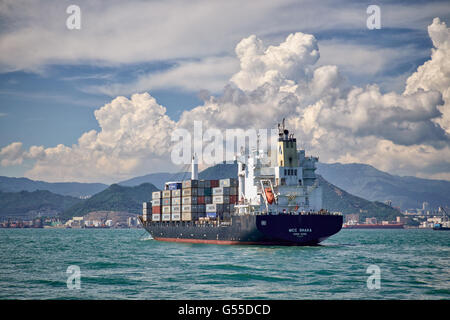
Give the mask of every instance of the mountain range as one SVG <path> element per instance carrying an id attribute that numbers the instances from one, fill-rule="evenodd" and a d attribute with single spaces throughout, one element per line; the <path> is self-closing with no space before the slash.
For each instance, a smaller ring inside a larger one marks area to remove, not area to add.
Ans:
<path id="1" fill-rule="evenodd" d="M 141 202 L 150 200 L 150 193 L 157 189 L 162 189 L 166 181 L 190 179 L 190 172 L 178 173 L 154 173 L 134 178 L 109 186 L 99 183 L 51 183 L 23 178 L 0 177 L 0 216 L 9 216 L 42 210 L 50 212 L 55 212 L 66 218 L 76 215 L 81 215 L 90 211 L 105 210 L 140 212 Z M 397 206 L 403 209 L 421 207 L 424 201 L 428 201 L 431 207 L 444 206 L 450 206 L 450 181 L 422 179 L 413 177 L 402 177 L 389 174 L 368 165 L 360 164 L 331 164 L 319 163 L 317 173 L 321 175 L 320 180 L 324 193 L 324 207 L 330 210 L 351 213 L 361 212 L 363 216 L 375 215 L 389 217 L 399 214 L 393 208 L 382 203 L 387 200 L 391 200 L 393 206 Z M 236 163 L 229 164 L 221 163 L 206 169 L 199 173 L 199 179 L 222 179 L 236 176 L 237 168 Z M 92 196 L 84 201 L 78 198 Z"/>
<path id="2" fill-rule="evenodd" d="M 383 202 L 388 200 L 392 201 L 392 205 L 401 208 L 402 210 L 414 208 L 422 208 L 423 202 L 428 202 L 431 208 L 437 208 L 440 206 L 450 206 L 450 181 L 424 179 L 408 176 L 396 176 L 379 170 L 369 165 L 363 164 L 343 164 L 337 163 L 331 164 L 319 163 L 316 172 L 326 179 L 327 181 L 351 194 L 373 201 L 379 201 Z"/>
<path id="3" fill-rule="evenodd" d="M 14 192 L 27 191 L 31 192 L 39 190 L 47 190 L 53 193 L 75 197 L 85 197 L 100 192 L 108 187 L 108 185 L 100 183 L 89 183 L 67 182 L 61 182 L 53 183 L 31 180 L 27 178 L 19 178 L 0 176 L 0 191 L 7 192 Z"/>

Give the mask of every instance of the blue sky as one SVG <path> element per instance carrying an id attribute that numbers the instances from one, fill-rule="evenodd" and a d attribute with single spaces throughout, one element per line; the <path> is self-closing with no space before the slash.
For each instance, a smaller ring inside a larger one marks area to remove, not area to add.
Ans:
<path id="1" fill-rule="evenodd" d="M 331 64 L 337 65 L 349 84 L 361 87 L 376 83 L 383 93 L 394 91 L 401 94 L 405 88 L 405 80 L 421 65 L 430 58 L 432 43 L 426 28 L 437 16 L 448 25 L 450 16 L 449 1 L 380 1 L 369 3 L 362 1 L 325 2 L 303 1 L 250 1 L 241 6 L 239 2 L 179 1 L 153 2 L 131 1 L 126 5 L 118 1 L 100 2 L 93 4 L 86 1 L 78 1 L 82 14 L 82 30 L 67 30 L 65 8 L 73 1 L 32 1 L 30 5 L 21 1 L 5 1 L 0 7 L 0 51 L 0 149 L 16 142 L 21 142 L 24 150 L 36 145 L 51 148 L 61 144 L 71 147 L 85 132 L 102 130 L 93 112 L 120 95 L 129 97 L 134 93 L 149 92 L 159 105 L 164 106 L 170 119 L 178 122 L 183 111 L 202 105 L 205 94 L 220 96 L 224 87 L 239 69 L 239 62 L 234 51 L 240 40 L 255 33 L 266 45 L 279 44 L 291 33 L 302 32 L 314 35 L 318 42 L 321 57 L 316 66 Z M 35 164 L 35 160 L 25 160 L 14 165 L 0 166 L 0 176 L 26 176 Z M 366 29 L 366 9 L 369 4 L 380 5 L 382 29 L 377 30 Z M 51 180 L 59 179 L 43 175 L 32 177 Z M 128 175 L 146 171 L 142 169 Z"/>

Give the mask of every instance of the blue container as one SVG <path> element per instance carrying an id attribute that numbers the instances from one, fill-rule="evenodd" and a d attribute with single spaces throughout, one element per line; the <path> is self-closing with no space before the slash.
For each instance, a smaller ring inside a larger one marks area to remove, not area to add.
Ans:
<path id="1" fill-rule="evenodd" d="M 182 187 L 182 183 L 170 183 L 168 186 L 168 190 L 174 190 L 181 189 Z"/>
<path id="2" fill-rule="evenodd" d="M 208 212 L 206 213 L 207 217 L 212 218 L 216 218 L 216 213 L 214 212 Z"/>

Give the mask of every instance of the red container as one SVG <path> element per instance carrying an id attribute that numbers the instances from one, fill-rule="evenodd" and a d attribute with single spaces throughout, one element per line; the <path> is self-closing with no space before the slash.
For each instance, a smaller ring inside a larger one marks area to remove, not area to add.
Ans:
<path id="1" fill-rule="evenodd" d="M 152 206 L 152 214 L 160 214 L 161 212 L 161 206 Z"/>
<path id="2" fill-rule="evenodd" d="M 219 180 L 212 180 L 210 181 L 211 187 L 212 188 L 219 187 Z"/>
<path id="3" fill-rule="evenodd" d="M 198 196 L 197 199 L 197 204 L 205 204 L 205 197 L 203 196 Z"/>
<path id="4" fill-rule="evenodd" d="M 237 200 L 237 196 L 235 195 L 231 195 L 229 196 L 230 200 L 229 203 L 232 204 L 236 204 L 238 199 Z"/>

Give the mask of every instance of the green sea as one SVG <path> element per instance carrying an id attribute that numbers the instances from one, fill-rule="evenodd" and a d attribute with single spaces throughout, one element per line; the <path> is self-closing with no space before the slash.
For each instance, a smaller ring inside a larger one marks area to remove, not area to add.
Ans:
<path id="1" fill-rule="evenodd" d="M 0 229 L 0 299 L 237 299 L 450 299 L 450 232 L 427 230 L 342 230 L 318 246 L 308 247 L 256 246 L 232 246 L 160 242 L 153 240 L 141 229 Z M 372 275 L 366 271 L 373 264 L 379 268 L 379 288 L 368 289 L 368 278 Z M 71 274 L 66 272 L 69 266 L 76 266 L 80 269 L 79 288 L 70 289 L 76 281 L 67 281 Z"/>

